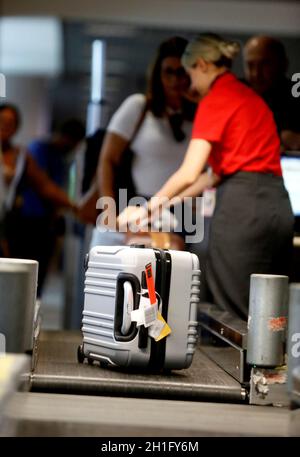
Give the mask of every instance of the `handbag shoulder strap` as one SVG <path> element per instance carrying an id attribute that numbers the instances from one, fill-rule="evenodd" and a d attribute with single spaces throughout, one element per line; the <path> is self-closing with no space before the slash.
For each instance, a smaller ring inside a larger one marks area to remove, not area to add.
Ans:
<path id="1" fill-rule="evenodd" d="M 138 119 L 134 130 L 131 138 L 128 144 L 128 148 L 132 144 L 143 122 L 145 118 L 146 114 L 148 110 L 148 102 L 146 98 L 144 106 Z"/>

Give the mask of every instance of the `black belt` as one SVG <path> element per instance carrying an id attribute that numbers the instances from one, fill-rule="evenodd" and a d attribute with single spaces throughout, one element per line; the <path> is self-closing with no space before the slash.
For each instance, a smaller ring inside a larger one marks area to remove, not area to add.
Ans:
<path id="1" fill-rule="evenodd" d="M 270 180 L 274 182 L 282 182 L 283 180 L 282 176 L 278 175 L 276 175 L 273 173 L 256 172 L 248 171 L 239 171 L 235 173 L 222 175 L 221 179 L 222 179 L 221 183 L 230 180 L 235 179 L 240 180 L 238 179 L 245 180 L 254 182 Z"/>

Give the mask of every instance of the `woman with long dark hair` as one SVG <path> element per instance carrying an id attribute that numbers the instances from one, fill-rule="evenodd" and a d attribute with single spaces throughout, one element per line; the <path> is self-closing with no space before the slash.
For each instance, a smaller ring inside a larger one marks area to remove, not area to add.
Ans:
<path id="1" fill-rule="evenodd" d="M 128 145 L 133 152 L 132 171 L 135 195 L 149 197 L 154 195 L 171 174 L 177 169 L 182 160 L 191 135 L 192 123 L 196 105 L 189 97 L 189 77 L 181 63 L 181 58 L 188 41 L 180 37 L 173 37 L 163 42 L 159 47 L 149 78 L 146 94 L 134 94 L 128 97 L 114 114 L 108 126 L 101 151 L 98 169 L 98 185 L 99 195 L 117 198 L 116 191 L 116 182 L 118 170 L 124 154 L 128 153 Z M 92 244 L 104 243 L 102 235 L 95 230 Z M 121 240 L 120 234 L 113 234 L 112 238 Z M 104 242 L 109 242 L 107 235 Z M 110 219 L 114 220 L 114 214 Z"/>

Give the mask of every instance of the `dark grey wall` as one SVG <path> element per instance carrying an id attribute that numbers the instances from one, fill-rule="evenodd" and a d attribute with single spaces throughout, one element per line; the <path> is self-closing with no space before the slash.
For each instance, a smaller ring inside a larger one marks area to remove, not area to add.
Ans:
<path id="1" fill-rule="evenodd" d="M 126 96 L 137 91 L 145 91 L 145 74 L 159 44 L 164 39 L 176 34 L 190 38 L 197 33 L 208 30 L 194 30 L 184 31 L 158 29 L 103 23 L 97 21 L 73 22 L 64 22 L 64 44 L 65 70 L 62 78 L 53 84 L 51 97 L 53 102 L 53 117 L 56 122 L 60 122 L 64 118 L 75 115 L 85 121 L 87 104 L 89 99 L 90 81 L 91 46 L 94 39 L 105 39 L 107 46 L 107 52 L 105 98 L 107 103 L 103 122 L 106 123 L 112 113 Z M 289 73 L 300 72 L 300 38 L 277 36 L 285 44 L 290 63 Z M 240 56 L 235 63 L 233 70 L 240 78 L 243 74 L 242 57 Z M 230 35 L 228 33 L 223 36 L 238 40 L 243 44 L 252 35 Z"/>

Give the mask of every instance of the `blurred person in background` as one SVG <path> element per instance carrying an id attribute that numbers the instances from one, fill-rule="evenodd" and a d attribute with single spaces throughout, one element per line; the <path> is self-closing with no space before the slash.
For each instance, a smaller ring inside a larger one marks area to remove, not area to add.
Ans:
<path id="1" fill-rule="evenodd" d="M 116 194 L 120 185 L 118 171 L 130 148 L 133 152 L 133 158 L 131 168 L 134 189 L 130 189 L 130 194 L 150 198 L 160 188 L 163 183 L 176 169 L 182 161 L 184 152 L 189 142 L 196 105 L 189 90 L 190 80 L 182 65 L 180 60 L 187 43 L 186 39 L 179 37 L 173 37 L 160 44 L 150 75 L 146 95 L 138 93 L 128 97 L 114 114 L 108 126 L 101 150 L 97 174 L 97 195 L 117 198 Z M 95 229 L 91 245 L 108 244 L 119 244 L 123 242 L 124 234 L 110 232 L 102 233 Z M 86 209 L 83 204 L 81 214 L 83 218 Z M 129 173 L 124 169 L 121 173 Z"/>
<path id="2" fill-rule="evenodd" d="M 8 255 L 8 248 L 5 236 L 5 207 L 6 189 L 6 185 L 4 171 L 2 164 L 2 158 L 1 143 L 0 146 L 0 257 L 3 257 Z"/>
<path id="3" fill-rule="evenodd" d="M 273 112 L 275 120 L 281 140 L 282 150 L 291 150 L 300 151 L 300 97 L 293 97 L 292 90 L 293 82 L 287 78 L 286 73 L 288 69 L 288 61 L 284 45 L 278 40 L 272 37 L 264 36 L 254 36 L 247 41 L 244 48 L 244 58 L 245 76 L 248 83 L 258 94 L 262 96 Z"/>
<path id="4" fill-rule="evenodd" d="M 24 232 L 28 241 L 26 252 L 23 251 L 26 257 L 34 258 L 39 261 L 39 294 L 41 292 L 58 235 L 64 234 L 64 219 L 62 214 L 50 202 L 46 200 L 27 183 L 23 187 L 21 195 L 22 204 L 19 210 L 19 216 Z M 28 147 L 28 152 L 37 164 L 57 186 L 65 190 L 68 183 L 68 173 L 75 149 L 84 138 L 85 134 L 85 129 L 82 123 L 76 119 L 69 119 L 64 122 L 50 137 L 33 141 Z"/>
<path id="5" fill-rule="evenodd" d="M 2 240 L 5 247 L 4 252 L 5 256 L 33 259 L 41 262 L 39 275 L 40 289 L 43 282 L 43 260 L 45 253 L 51 251 L 52 247 L 48 243 L 49 227 L 45 224 L 39 227 L 36 221 L 28 221 L 23 217 L 22 210 L 24 202 L 23 195 L 24 190 L 30 188 L 38 195 L 41 202 L 46 205 L 50 205 L 53 211 L 57 209 L 67 209 L 77 212 L 77 206 L 70 200 L 65 192 L 49 177 L 47 173 L 38 166 L 36 162 L 26 149 L 13 143 L 13 138 L 19 128 L 21 121 L 19 110 L 13 104 L 1 104 L 0 109 L 0 134 L 1 156 L 1 169 L 3 177 L 5 195 L 3 200 L 5 235 L 2 231 Z"/>

